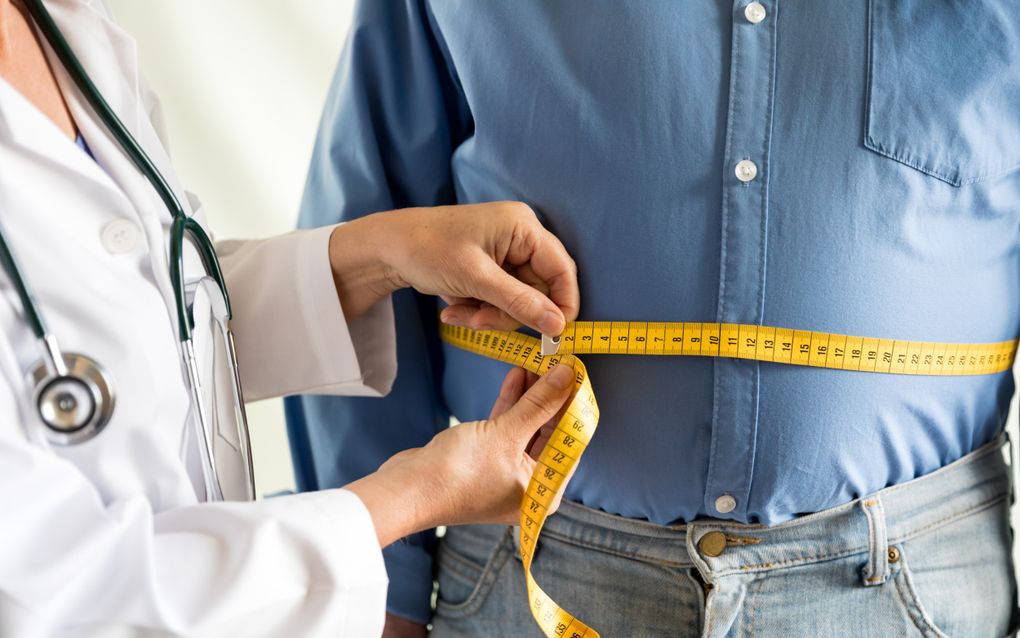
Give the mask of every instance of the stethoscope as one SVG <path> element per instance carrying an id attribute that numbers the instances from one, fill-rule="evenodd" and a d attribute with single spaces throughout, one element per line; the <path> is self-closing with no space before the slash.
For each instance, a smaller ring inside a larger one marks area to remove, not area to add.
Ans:
<path id="1" fill-rule="evenodd" d="M 126 155 L 153 187 L 173 217 L 170 233 L 170 278 L 175 300 L 179 340 L 191 396 L 192 413 L 199 426 L 199 447 L 206 487 L 206 500 L 252 500 L 255 495 L 249 436 L 232 334 L 228 324 L 231 312 L 226 285 L 212 242 L 199 223 L 187 215 L 169 184 L 105 100 L 84 69 L 40 0 L 21 0 L 77 87 Z M 0 261 L 11 281 L 42 355 L 41 359 L 28 373 L 32 403 L 51 443 L 59 445 L 80 444 L 93 438 L 107 426 L 114 412 L 116 397 L 113 379 L 98 362 L 82 354 L 62 351 L 47 324 L 7 239 L 0 227 Z M 210 305 L 220 310 L 219 337 L 230 378 L 225 384 L 207 378 L 206 386 L 225 386 L 232 395 L 232 405 L 224 413 L 208 414 L 203 397 L 203 386 L 192 336 L 193 329 L 184 277 L 184 239 L 190 238 L 200 257 L 208 277 L 213 280 L 221 299 L 211 301 Z M 230 465 L 236 476 L 228 477 L 221 473 L 220 465 Z"/>

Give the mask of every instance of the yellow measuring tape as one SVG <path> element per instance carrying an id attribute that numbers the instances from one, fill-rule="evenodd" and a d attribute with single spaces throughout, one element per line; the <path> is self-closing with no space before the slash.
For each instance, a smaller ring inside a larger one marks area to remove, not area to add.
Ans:
<path id="1" fill-rule="evenodd" d="M 441 324 L 441 339 L 459 348 L 523 368 L 542 376 L 560 362 L 571 366 L 575 373 L 575 390 L 566 411 L 540 455 L 521 506 L 520 544 L 531 611 L 544 634 L 550 638 L 598 638 L 599 634 L 559 606 L 539 586 L 530 572 L 539 534 L 554 501 L 595 432 L 600 414 L 584 364 L 573 354 L 611 354 L 725 357 L 854 371 L 923 375 L 982 375 L 1010 370 L 1017 350 L 1017 340 L 983 344 L 958 344 L 878 339 L 746 324 L 679 322 L 575 322 L 568 325 L 559 339 L 539 339 L 516 332 L 478 331 Z"/>

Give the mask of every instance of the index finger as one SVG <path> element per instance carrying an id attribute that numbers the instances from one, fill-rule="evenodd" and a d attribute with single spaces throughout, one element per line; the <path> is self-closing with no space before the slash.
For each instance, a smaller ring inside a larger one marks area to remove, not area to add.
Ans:
<path id="1" fill-rule="evenodd" d="M 580 299 L 576 264 L 560 240 L 536 221 L 536 241 L 529 246 L 527 242 L 521 242 L 515 245 L 507 257 L 510 262 L 518 266 L 528 263 L 532 271 L 545 282 L 549 290 L 549 298 L 562 312 L 567 323 L 574 320 L 578 317 Z"/>

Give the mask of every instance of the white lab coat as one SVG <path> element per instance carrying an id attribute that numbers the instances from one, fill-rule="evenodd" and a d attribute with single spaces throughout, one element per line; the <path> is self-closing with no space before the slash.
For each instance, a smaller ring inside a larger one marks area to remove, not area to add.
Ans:
<path id="1" fill-rule="evenodd" d="M 24 375 L 40 356 L 7 276 L 0 279 L 0 636 L 192 635 L 373 636 L 381 633 L 387 579 L 370 516 L 355 494 L 338 490 L 244 503 L 198 503 L 203 481 L 186 428 L 189 402 L 180 361 L 166 255 L 170 214 L 90 112 L 58 62 L 50 58 L 76 122 L 99 162 L 94 162 L 8 84 L 0 79 L 0 219 L 54 334 L 65 351 L 78 351 L 99 361 L 116 381 L 117 405 L 110 424 L 95 438 L 78 446 L 50 447 L 43 441 Z M 386 300 L 348 328 L 336 296 L 327 258 L 328 228 L 254 242 L 230 242 L 218 245 L 235 312 L 233 323 L 244 390 L 247 400 L 298 393 L 383 395 L 389 389 L 396 367 L 391 305 Z M 98 87 L 195 215 L 202 217 L 196 199 L 180 189 L 166 153 L 156 106 L 137 74 L 134 40 L 114 24 L 99 0 L 49 0 L 46 4 Z M 200 271 L 191 258 L 188 277 Z"/>

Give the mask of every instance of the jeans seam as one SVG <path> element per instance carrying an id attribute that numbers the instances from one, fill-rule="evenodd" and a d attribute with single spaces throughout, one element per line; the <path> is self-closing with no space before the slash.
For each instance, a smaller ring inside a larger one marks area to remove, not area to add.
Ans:
<path id="1" fill-rule="evenodd" d="M 717 572 L 721 575 L 759 570 L 765 570 L 777 567 L 787 567 L 840 558 L 866 552 L 866 547 L 843 550 L 827 554 L 800 557 L 780 561 L 740 565 L 739 570 L 733 569 Z M 889 545 L 898 544 L 926 533 L 989 508 L 1006 498 L 1006 496 L 1001 494 L 971 507 L 912 531 L 904 535 L 889 539 Z"/>
<path id="2" fill-rule="evenodd" d="M 467 580 L 468 584 L 473 584 L 478 582 L 485 569 L 485 565 L 479 565 L 473 561 L 448 548 L 443 548 L 438 556 L 438 562 L 441 568 L 448 569 L 451 574 L 455 575 Z"/>
<path id="3" fill-rule="evenodd" d="M 715 617 L 715 614 L 710 614 L 708 606 L 709 598 L 716 595 L 715 584 L 714 582 L 712 593 L 705 596 L 704 613 L 704 631 L 702 635 L 707 637 L 713 635 L 713 629 Z"/>
<path id="4" fill-rule="evenodd" d="M 889 544 L 900 543 L 923 535 L 933 530 L 969 516 L 978 513 L 995 505 L 1007 498 L 1007 494 L 1000 494 L 964 510 L 955 513 L 916 529 L 910 531 L 898 536 L 894 539 L 890 539 Z"/>
<path id="5" fill-rule="evenodd" d="M 760 570 L 766 570 L 778 567 L 788 567 L 841 558 L 866 552 L 866 547 L 861 547 L 828 554 L 802 557 L 772 562 L 759 563 L 739 566 L 739 571 L 732 569 L 718 572 L 719 575 L 726 575 L 736 573 Z"/>
<path id="6" fill-rule="evenodd" d="M 926 484 L 934 478 L 959 469 L 977 461 L 994 452 L 998 452 L 1002 446 L 1002 442 L 999 436 L 981 447 L 988 446 L 988 449 L 982 451 L 980 448 L 974 452 L 980 452 L 968 460 L 966 455 L 947 465 L 921 477 L 882 489 L 877 494 L 884 496 L 922 484 Z M 962 464 L 957 463 L 962 460 L 966 459 L 966 463 Z"/>
<path id="7" fill-rule="evenodd" d="M 567 544 L 600 552 L 606 554 L 656 565 L 665 565 L 671 567 L 694 567 L 693 562 L 677 562 L 666 559 L 654 558 L 620 550 L 612 549 L 602 545 L 592 544 L 573 538 L 559 534 L 554 531 L 546 530 L 543 533 L 546 539 L 554 539 Z"/>
<path id="8" fill-rule="evenodd" d="M 750 617 L 749 638 L 753 638 L 756 634 L 756 629 L 755 620 L 758 616 L 756 604 L 758 595 L 763 588 L 766 580 L 762 577 L 754 579 L 749 585 L 750 595 L 748 604 L 750 611 Z"/>
<path id="9" fill-rule="evenodd" d="M 928 485 L 933 480 L 977 462 L 986 456 L 1000 450 L 1003 444 L 1000 436 L 996 437 L 973 452 L 949 464 L 930 473 L 903 483 L 884 488 L 874 494 L 884 498 L 889 495 L 905 489 L 915 488 L 920 485 Z M 758 531 L 763 530 L 782 530 L 795 529 L 840 514 L 857 507 L 859 498 L 849 502 L 824 511 L 810 514 L 770 527 L 761 524 L 745 525 L 743 529 Z"/>
<path id="10" fill-rule="evenodd" d="M 436 611 L 456 618 L 465 618 L 477 612 L 486 601 L 509 557 L 512 551 L 506 542 L 507 537 L 503 537 L 498 543 L 482 570 L 473 590 L 463 602 L 452 604 L 439 599 L 436 604 Z"/>
<path id="11" fill-rule="evenodd" d="M 646 520 L 630 518 L 591 508 L 579 503 L 565 501 L 555 517 L 549 522 L 562 521 L 569 525 L 589 527 L 596 527 L 603 529 L 644 538 L 668 540 L 686 531 L 689 525 L 684 524 L 659 524 Z M 550 528 L 546 527 L 542 532 L 547 534 Z"/>
<path id="12" fill-rule="evenodd" d="M 895 589 L 900 600 L 914 625 L 925 637 L 945 638 L 945 634 L 935 626 L 925 610 L 913 587 L 908 570 L 901 566 L 899 573 L 895 579 Z"/>
<path id="13" fill-rule="evenodd" d="M 678 572 L 679 580 L 685 580 L 689 585 L 693 585 L 696 595 L 696 599 L 700 602 L 697 606 L 697 626 L 699 627 L 703 625 L 705 621 L 705 617 L 707 598 L 707 593 L 703 584 L 692 575 L 692 570 L 697 568 L 691 568 L 682 570 Z"/>
<path id="14" fill-rule="evenodd" d="M 781 523 L 771 527 L 759 524 L 745 525 L 740 528 L 757 532 L 769 530 L 790 530 L 813 524 L 820 520 L 824 520 L 853 509 L 858 506 L 861 499 L 856 499 L 827 510 L 810 514 Z M 875 495 L 885 497 L 900 490 L 915 487 L 919 485 L 927 485 L 927 479 L 933 478 L 937 474 L 942 474 L 945 469 L 950 468 L 952 464 L 924 476 L 893 486 L 885 488 L 875 493 Z M 973 459 L 975 461 L 996 450 L 998 448 L 992 448 Z M 722 523 L 719 527 L 727 527 Z"/>

